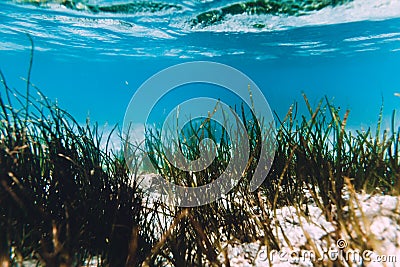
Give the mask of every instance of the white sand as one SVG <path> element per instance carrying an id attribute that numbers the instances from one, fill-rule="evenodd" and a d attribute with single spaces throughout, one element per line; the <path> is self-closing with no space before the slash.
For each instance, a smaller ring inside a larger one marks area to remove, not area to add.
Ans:
<path id="1" fill-rule="evenodd" d="M 316 254 L 317 250 L 324 258 L 320 263 L 325 266 L 329 261 L 339 261 L 349 266 L 362 266 L 362 262 L 367 266 L 400 266 L 400 197 L 362 194 L 357 194 L 357 201 L 352 200 L 355 206 L 355 217 L 348 222 L 346 229 L 353 229 L 351 236 L 357 236 L 357 231 L 354 231 L 355 226 L 359 225 L 364 237 L 363 242 L 369 247 L 362 251 L 349 240 L 349 234 L 343 230 L 340 234 L 343 241 L 338 243 L 327 235 L 335 232 L 334 224 L 327 221 L 319 208 L 314 203 L 308 204 L 309 214 L 308 220 L 302 216 L 300 220 L 294 207 L 284 207 L 277 210 L 277 217 L 273 224 L 274 230 L 279 222 L 283 230 L 278 230 L 277 236 L 282 246 L 281 251 L 268 251 L 266 246 L 258 242 L 243 244 L 226 244 L 227 251 L 231 266 L 313 266 L 312 257 L 321 258 Z M 347 219 L 350 215 L 349 207 L 345 207 L 343 214 Z M 283 231 L 287 237 L 290 244 L 284 240 Z M 350 259 L 349 263 L 344 263 L 345 258 Z M 219 258 L 222 262 L 224 257 L 220 254 Z M 311 241 L 307 241 L 307 233 Z M 345 246 L 344 251 L 339 248 Z M 267 256 L 270 255 L 270 263 Z M 313 243 L 315 247 L 309 245 Z M 355 202 L 360 204 L 361 208 Z"/>

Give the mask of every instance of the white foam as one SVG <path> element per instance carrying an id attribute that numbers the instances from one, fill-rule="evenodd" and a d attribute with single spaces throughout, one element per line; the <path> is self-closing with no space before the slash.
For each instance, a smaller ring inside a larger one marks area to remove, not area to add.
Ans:
<path id="1" fill-rule="evenodd" d="M 188 22 L 186 28 L 196 31 L 233 32 L 254 32 L 273 31 L 284 30 L 295 27 L 336 24 L 369 20 L 383 20 L 393 18 L 400 17 L 400 1 L 396 0 L 354 0 L 354 1 L 340 6 L 332 7 L 327 7 L 319 11 L 312 12 L 308 15 L 298 16 L 293 16 L 253 15 L 243 14 L 231 16 L 227 16 L 222 22 L 204 28 L 199 26 L 192 29 Z M 266 26 L 260 29 L 252 26 L 256 24 L 261 24 Z"/>

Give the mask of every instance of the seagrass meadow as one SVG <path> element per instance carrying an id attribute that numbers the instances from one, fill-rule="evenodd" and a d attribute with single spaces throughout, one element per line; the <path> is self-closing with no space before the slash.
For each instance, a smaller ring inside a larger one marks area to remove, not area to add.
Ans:
<path id="1" fill-rule="evenodd" d="M 392 117 L 392 128 L 381 129 L 382 116 L 378 114 L 379 122 L 375 130 L 347 130 L 346 122 L 351 112 L 337 109 L 326 96 L 315 106 L 310 105 L 305 94 L 303 103 L 293 104 L 284 118 L 276 118 L 276 132 L 272 133 L 274 140 L 261 135 L 260 126 L 242 108 L 241 117 L 248 133 L 250 148 L 250 159 L 238 185 L 221 199 L 203 206 L 188 208 L 170 206 L 149 197 L 138 186 L 139 169 L 128 169 L 123 152 L 109 147 L 110 135 L 104 137 L 96 124 L 81 125 L 68 113 L 41 93 L 39 89 L 32 85 L 28 74 L 25 90 L 12 89 L 1 71 L 0 114 L 0 266 L 231 266 L 227 249 L 229 244 L 258 242 L 270 250 L 280 250 L 289 239 L 276 221 L 278 209 L 292 206 L 300 217 L 308 218 L 310 199 L 333 228 L 323 238 L 329 245 L 344 237 L 352 249 L 374 249 L 377 241 L 359 225 L 362 218 L 355 216 L 357 207 L 352 204 L 358 193 L 399 196 L 400 183 L 400 131 L 396 127 L 396 113 Z M 204 184 L 220 175 L 230 159 L 229 135 L 223 132 L 217 146 L 216 158 L 206 171 L 186 172 L 173 167 L 164 159 L 165 148 L 157 131 L 146 134 L 146 145 L 152 165 L 163 178 L 178 184 L 192 186 L 195 177 L 197 184 Z M 262 185 L 255 192 L 249 193 L 249 181 L 260 158 L 259 141 L 275 142 L 276 150 L 271 169 Z M 191 126 L 177 142 L 188 158 L 197 158 L 199 144 L 206 132 L 208 138 L 213 138 L 213 124 L 207 122 L 201 130 Z M 315 261 L 311 264 L 322 266 L 348 266 L 349 261 Z M 316 242 L 307 237 L 306 247 L 316 249 Z M 309 113 L 298 114 L 297 105 L 305 105 Z M 131 161 L 140 161 L 140 154 Z"/>

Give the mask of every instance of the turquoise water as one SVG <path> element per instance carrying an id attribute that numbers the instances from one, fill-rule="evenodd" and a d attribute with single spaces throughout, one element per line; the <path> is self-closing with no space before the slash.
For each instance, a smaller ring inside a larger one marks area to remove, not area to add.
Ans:
<path id="1" fill-rule="evenodd" d="M 199 14 L 212 10 L 218 10 L 238 1 L 175 1 L 167 2 L 180 7 L 160 10 L 156 12 L 144 9 L 129 13 L 94 12 L 52 4 L 40 7 L 4 2 L 0 2 L 0 67 L 11 85 L 24 91 L 25 85 L 21 77 L 27 77 L 30 52 L 30 42 L 25 33 L 32 35 L 35 46 L 34 60 L 31 81 L 49 97 L 57 102 L 81 122 L 85 122 L 87 116 L 103 125 L 121 124 L 130 99 L 143 82 L 159 71 L 175 64 L 198 60 L 206 60 L 227 64 L 238 69 L 250 77 L 261 89 L 273 110 L 281 117 L 285 115 L 290 105 L 296 101 L 300 102 L 300 113 L 306 112 L 302 99 L 302 92 L 306 93 L 313 105 L 326 96 L 343 109 L 351 109 L 349 123 L 352 128 L 368 127 L 376 124 L 380 107 L 384 103 L 384 117 L 388 122 L 393 109 L 400 109 L 400 98 L 394 94 L 400 92 L 400 1 L 380 0 L 354 1 L 333 7 L 328 7 L 299 16 L 284 14 L 229 14 L 221 21 L 207 25 L 197 25 L 192 22 Z M 182 99 L 203 95 L 218 98 L 222 95 L 213 87 L 194 87 L 176 92 L 166 98 L 159 108 L 170 109 Z M 93 2 L 89 3 L 96 6 L 113 5 L 111 1 Z"/>

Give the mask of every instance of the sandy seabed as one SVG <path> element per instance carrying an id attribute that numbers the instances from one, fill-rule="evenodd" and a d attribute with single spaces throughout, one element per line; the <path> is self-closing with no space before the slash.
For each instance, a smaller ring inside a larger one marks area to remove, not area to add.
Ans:
<path id="1" fill-rule="evenodd" d="M 357 200 L 353 200 L 355 217 L 358 218 L 345 227 L 351 231 L 356 223 L 365 235 L 367 245 L 369 249 L 362 251 L 352 248 L 351 242 L 344 239 L 332 240 L 328 245 L 326 236 L 335 231 L 334 225 L 326 220 L 320 208 L 314 202 L 308 203 L 309 218 L 298 216 L 295 208 L 291 206 L 281 208 L 276 210 L 276 218 L 271 222 L 276 225 L 280 224 L 277 233 L 280 243 L 284 245 L 280 251 L 274 250 L 268 250 L 266 246 L 258 242 L 242 244 L 227 244 L 227 248 L 229 261 L 231 266 L 311 266 L 318 262 L 322 267 L 331 262 L 339 261 L 346 266 L 400 266 L 400 197 L 381 195 L 357 194 Z M 343 213 L 349 213 L 349 207 L 345 207 Z M 223 256 L 219 255 L 220 260 L 223 260 Z M 282 233 L 286 235 L 288 242 Z"/>

